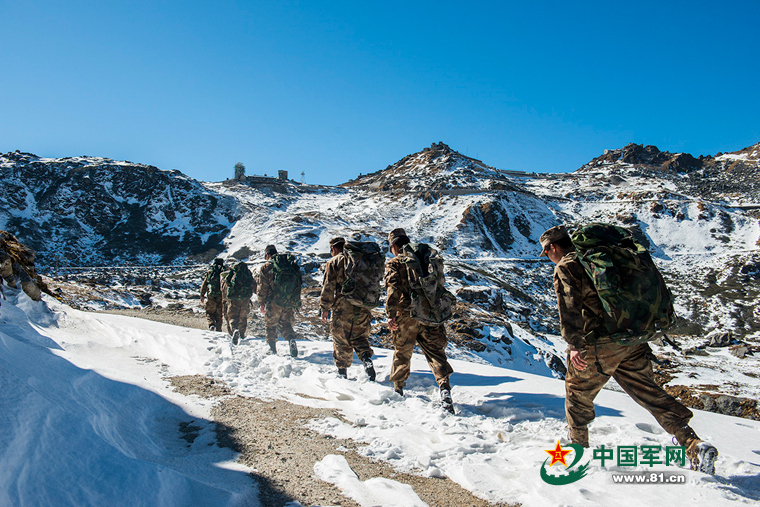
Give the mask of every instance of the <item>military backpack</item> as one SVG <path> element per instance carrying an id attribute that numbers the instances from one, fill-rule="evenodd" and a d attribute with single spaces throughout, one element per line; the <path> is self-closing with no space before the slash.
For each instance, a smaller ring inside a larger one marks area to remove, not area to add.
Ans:
<path id="1" fill-rule="evenodd" d="M 227 293 L 226 293 L 227 299 L 234 300 L 243 300 L 252 298 L 255 287 L 255 283 L 252 275 L 246 263 L 241 261 L 234 265 L 226 276 Z"/>
<path id="2" fill-rule="evenodd" d="M 578 258 L 594 285 L 603 306 L 605 325 L 584 337 L 588 343 L 594 343 L 600 336 L 607 335 L 615 342 L 627 345 L 633 345 L 655 339 L 659 333 L 675 324 L 676 319 L 673 304 L 673 296 L 647 250 L 634 240 L 632 233 L 625 228 L 601 223 L 591 223 L 574 232 L 571 239 L 578 253 Z"/>
<path id="3" fill-rule="evenodd" d="M 411 302 L 410 307 L 411 317 L 424 324 L 431 325 L 438 325 L 451 318 L 456 297 L 445 288 L 444 263 L 443 258 L 437 250 L 426 244 L 410 244 L 403 245 L 400 255 L 407 267 L 408 278 L 411 290 Z"/>
<path id="4" fill-rule="evenodd" d="M 273 278 L 274 292 L 272 300 L 275 304 L 284 308 L 299 308 L 301 305 L 301 293 L 302 277 L 300 269 L 296 259 L 292 254 L 286 253 L 282 254 L 274 254 L 270 260 L 273 264 Z"/>
<path id="5" fill-rule="evenodd" d="M 348 302 L 356 306 L 371 308 L 379 306 L 381 293 L 381 281 L 384 274 L 385 256 L 376 242 L 345 242 L 343 251 L 345 262 L 345 269 L 346 279 L 342 285 L 341 292 Z"/>
<path id="6" fill-rule="evenodd" d="M 224 266 L 218 264 L 214 264 L 207 272 L 205 280 L 207 284 L 208 290 L 208 296 L 214 298 L 222 296 L 220 276 Z"/>

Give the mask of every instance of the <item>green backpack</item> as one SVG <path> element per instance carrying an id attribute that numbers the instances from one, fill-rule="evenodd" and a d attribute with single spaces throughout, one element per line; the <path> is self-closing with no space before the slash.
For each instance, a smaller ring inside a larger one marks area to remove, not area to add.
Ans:
<path id="1" fill-rule="evenodd" d="M 223 269 L 223 265 L 214 264 L 208 272 L 207 272 L 205 280 L 207 284 L 209 297 L 222 297 L 220 276 Z"/>
<path id="2" fill-rule="evenodd" d="M 376 242 L 357 242 L 349 241 L 344 244 L 345 273 L 347 278 L 342 285 L 341 292 L 348 302 L 356 306 L 371 308 L 379 307 L 381 294 L 381 281 L 384 274 L 385 256 Z"/>
<path id="3" fill-rule="evenodd" d="M 402 246 L 401 256 L 407 266 L 408 278 L 411 290 L 411 302 L 410 307 L 411 317 L 424 324 L 431 325 L 439 325 L 451 318 L 456 297 L 445 288 L 444 263 L 443 258 L 438 251 L 426 244 L 410 244 Z"/>
<path id="4" fill-rule="evenodd" d="M 647 250 L 633 239 L 631 232 L 621 227 L 600 223 L 591 223 L 574 232 L 571 239 L 578 253 L 578 258 L 596 288 L 604 310 L 605 327 L 585 336 L 587 343 L 594 343 L 600 336 L 609 335 L 614 342 L 627 345 L 633 345 L 654 339 L 658 332 L 664 331 L 675 324 L 676 319 L 673 304 L 673 296 Z"/>
<path id="5" fill-rule="evenodd" d="M 253 277 L 246 263 L 241 261 L 234 265 L 230 272 L 226 275 L 227 287 L 227 299 L 234 300 L 241 300 L 250 299 L 253 294 L 255 286 Z"/>
<path id="6" fill-rule="evenodd" d="M 302 277 L 300 269 L 296 259 L 292 254 L 286 253 L 282 254 L 275 254 L 270 260 L 273 264 L 273 281 L 274 287 L 273 302 L 277 305 L 286 308 L 299 308 L 301 305 L 301 293 Z"/>

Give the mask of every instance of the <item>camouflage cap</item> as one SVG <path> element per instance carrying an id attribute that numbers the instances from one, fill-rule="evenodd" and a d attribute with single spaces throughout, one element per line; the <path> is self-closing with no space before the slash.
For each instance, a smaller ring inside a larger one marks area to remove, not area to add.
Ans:
<path id="1" fill-rule="evenodd" d="M 224 260 L 221 258 L 215 258 L 213 262 L 214 264 L 218 265 L 222 265 L 224 264 Z"/>
<path id="2" fill-rule="evenodd" d="M 265 256 L 268 255 L 273 255 L 277 254 L 277 250 L 275 246 L 273 245 L 267 245 L 265 248 L 264 252 Z"/>
<path id="3" fill-rule="evenodd" d="M 329 245 L 330 243 L 330 247 L 339 247 L 345 244 L 346 240 L 342 237 L 335 237 L 330 240 Z"/>
<path id="4" fill-rule="evenodd" d="M 542 249 L 539 257 L 547 256 L 546 250 L 550 244 L 555 243 L 565 238 L 570 238 L 567 230 L 564 225 L 559 225 L 549 229 L 542 234 L 539 239 Z"/>
<path id="5" fill-rule="evenodd" d="M 408 243 L 409 239 L 403 228 L 396 228 L 389 233 L 388 240 L 391 246 L 397 243 L 404 238 Z"/>

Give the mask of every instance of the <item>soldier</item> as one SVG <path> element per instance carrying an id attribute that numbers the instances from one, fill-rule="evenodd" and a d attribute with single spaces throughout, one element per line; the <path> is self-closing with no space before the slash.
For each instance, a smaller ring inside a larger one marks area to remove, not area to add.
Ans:
<path id="1" fill-rule="evenodd" d="M 208 326 L 210 331 L 223 330 L 222 324 L 223 306 L 221 284 L 221 274 L 224 262 L 222 258 L 216 258 L 206 273 L 200 289 L 200 302 L 203 306 L 206 295 L 209 297 L 205 301 L 205 309 Z"/>
<path id="2" fill-rule="evenodd" d="M 244 261 L 237 262 L 225 277 L 225 284 L 227 285 L 226 296 L 227 300 L 226 311 L 228 322 L 228 331 L 232 336 L 232 343 L 236 345 L 244 338 L 246 333 L 248 316 L 251 303 L 251 297 L 256 289 L 256 283 L 247 265 Z"/>
<path id="3" fill-rule="evenodd" d="M 276 354 L 276 345 L 278 334 L 278 327 L 284 339 L 289 342 L 289 352 L 292 357 L 297 357 L 298 353 L 293 326 L 295 309 L 300 307 L 301 271 L 291 254 L 278 254 L 275 245 L 268 245 L 265 249 L 265 258 L 267 262 L 261 267 L 258 277 L 258 284 L 257 295 L 260 306 L 260 310 L 265 319 L 266 339 L 272 354 Z"/>
<path id="4" fill-rule="evenodd" d="M 344 254 L 345 238 L 337 237 L 330 240 L 330 252 L 333 257 L 326 264 L 320 303 L 322 321 L 327 323 L 331 310 L 330 328 L 334 344 L 333 356 L 339 375 L 347 379 L 347 368 L 352 364 L 354 351 L 363 364 L 370 381 L 375 381 L 376 375 L 373 364 L 371 359 L 373 352 L 369 344 L 369 338 L 371 318 L 371 312 L 366 308 L 352 304 L 343 296 L 342 289 L 347 278 L 346 273 L 346 258 Z"/>
<path id="5" fill-rule="evenodd" d="M 711 445 L 702 441 L 688 424 L 694 413 L 664 391 L 655 381 L 650 358 L 652 351 L 646 342 L 635 345 L 624 345 L 613 342 L 608 336 L 601 336 L 594 345 L 586 343 L 584 337 L 604 324 L 604 310 L 592 281 L 586 273 L 565 226 L 556 226 L 544 232 L 540 238 L 542 249 L 540 256 L 547 256 L 555 265 L 553 279 L 558 303 L 562 338 L 568 343 L 565 407 L 571 442 L 589 447 L 587 425 L 595 418 L 594 399 L 611 376 L 638 403 L 652 413 L 659 424 L 683 446 L 693 469 L 713 474 L 717 450 Z M 590 358 L 596 362 L 596 367 L 588 367 Z"/>
<path id="6" fill-rule="evenodd" d="M 449 377 L 453 373 L 453 369 L 447 360 L 445 353 L 447 339 L 443 324 L 433 325 L 423 323 L 411 316 L 412 292 L 408 270 L 410 262 L 415 257 L 409 246 L 410 241 L 404 229 L 398 228 L 389 233 L 390 251 L 395 256 L 386 263 L 385 286 L 388 294 L 385 307 L 394 348 L 394 356 L 389 380 L 394 382 L 395 391 L 403 397 L 403 388 L 410 374 L 410 366 L 415 344 L 419 345 L 426 358 L 440 388 L 442 407 L 448 411 L 454 413 Z"/>

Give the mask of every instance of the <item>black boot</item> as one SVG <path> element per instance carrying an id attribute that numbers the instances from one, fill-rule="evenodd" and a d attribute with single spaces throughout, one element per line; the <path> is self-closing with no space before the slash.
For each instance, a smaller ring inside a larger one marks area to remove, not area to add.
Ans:
<path id="1" fill-rule="evenodd" d="M 452 397 L 451 396 L 451 387 L 448 381 L 447 381 L 440 386 L 441 400 L 441 404 L 442 408 L 452 414 L 455 414 Z"/>
<path id="2" fill-rule="evenodd" d="M 370 381 L 375 381 L 376 377 L 376 373 L 370 356 L 366 355 L 362 360 L 363 365 L 366 372 Z"/>
<path id="3" fill-rule="evenodd" d="M 347 369 L 345 368 L 338 368 L 338 373 L 339 377 L 346 379 L 347 379 Z"/>
<path id="4" fill-rule="evenodd" d="M 295 339 L 291 339 L 290 341 L 289 339 L 289 350 L 291 357 L 296 357 L 298 356 L 298 352 L 297 345 Z"/>
<path id="5" fill-rule="evenodd" d="M 269 342 L 270 352 L 270 354 L 275 355 L 277 355 L 276 344 L 276 342 Z"/>
<path id="6" fill-rule="evenodd" d="M 239 331 L 237 329 L 233 331 L 232 340 L 233 345 L 238 345 L 240 337 Z"/>

